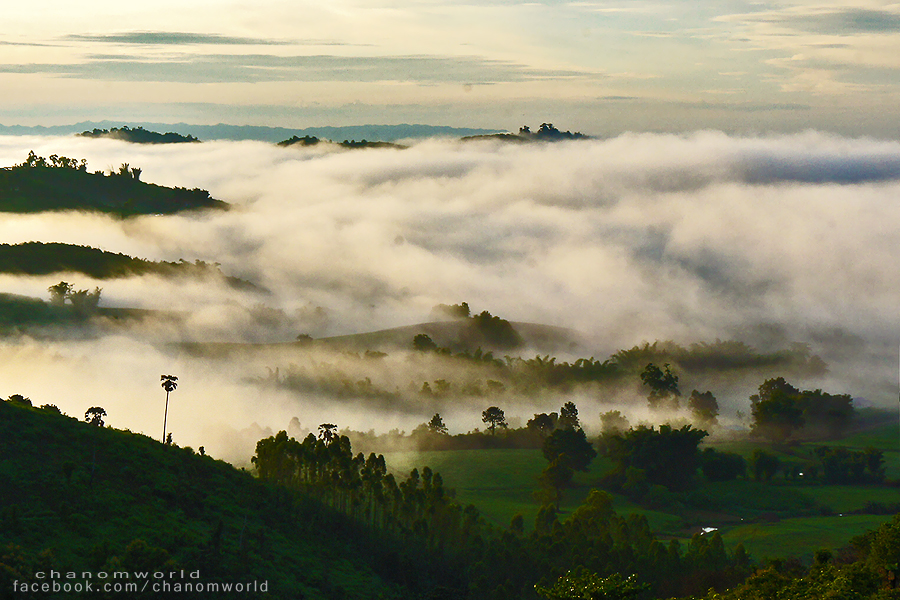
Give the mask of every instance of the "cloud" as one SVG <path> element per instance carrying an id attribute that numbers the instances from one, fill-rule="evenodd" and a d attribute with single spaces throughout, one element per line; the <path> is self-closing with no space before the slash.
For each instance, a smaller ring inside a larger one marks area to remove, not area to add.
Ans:
<path id="1" fill-rule="evenodd" d="M 122 54 L 92 54 L 85 62 L 61 64 L 41 63 L 0 65 L 0 73 L 51 74 L 72 78 L 112 81 L 144 81 L 193 83 L 293 81 L 318 82 L 330 81 L 365 82 L 398 81 L 424 84 L 445 83 L 501 83 L 571 78 L 600 77 L 596 73 L 568 70 L 537 69 L 514 63 L 477 57 L 405 56 L 387 57 L 340 56 L 328 55 L 281 56 L 260 54 L 224 55 L 198 55 L 182 53 L 159 58 Z"/>
<path id="2" fill-rule="evenodd" d="M 845 8 L 840 10 L 797 13 L 764 13 L 756 16 L 750 15 L 745 17 L 747 21 L 781 25 L 806 32 L 827 35 L 852 35 L 872 33 L 895 33 L 900 31 L 900 14 L 891 11 L 854 8 Z"/>
<path id="3" fill-rule="evenodd" d="M 829 363 L 831 373 L 796 385 L 861 396 L 884 406 L 896 402 L 899 272 L 893 267 L 900 242 L 900 143 L 841 138 L 812 132 L 794 136 L 734 137 L 711 131 L 686 135 L 626 134 L 613 139 L 543 145 L 425 141 L 402 151 L 337 151 L 324 148 L 281 148 L 257 142 L 210 142 L 194 145 L 152 147 L 78 138 L 0 138 L 0 164 L 20 163 L 28 151 L 88 158 L 90 170 L 126 162 L 143 168 L 143 179 L 158 184 L 205 188 L 236 207 L 223 213 L 115 220 L 91 215 L 7 215 L 0 223 L 0 238 L 7 242 L 35 240 L 85 244 L 158 260 L 197 259 L 220 262 L 223 270 L 271 290 L 270 294 L 240 293 L 220 285 L 135 279 L 95 282 L 73 277 L 76 287 L 103 286 L 103 305 L 179 310 L 190 316 L 180 325 L 151 324 L 98 339 L 47 345 L 4 341 L 0 374 L 15 390 L 41 402 L 71 402 L 70 414 L 96 396 L 116 402 L 117 425 L 154 431 L 153 411 L 136 405 L 152 400 L 159 372 L 174 372 L 191 388 L 192 414 L 217 415 L 232 428 L 254 422 L 278 430 L 297 414 L 305 424 L 330 415 L 343 425 L 409 428 L 450 405 L 398 403 L 396 415 L 385 414 L 385 405 L 356 398 L 331 405 L 327 395 L 254 387 L 245 378 L 266 376 L 266 367 L 336 364 L 354 381 L 363 377 L 358 365 L 323 355 L 314 359 L 293 353 L 212 361 L 172 351 L 171 343 L 183 340 L 286 342 L 309 330 L 311 309 L 321 306 L 328 318 L 317 323 L 316 337 L 375 330 L 427 321 L 434 304 L 462 302 L 508 319 L 569 327 L 586 335 L 585 355 L 600 358 L 646 340 L 707 341 L 738 338 L 765 350 L 805 342 Z M 398 371 L 372 373 L 373 383 L 389 390 L 437 375 L 407 362 L 400 353 L 389 358 Z M 54 278 L 0 278 L 0 291 L 43 296 Z M 747 381 L 716 394 L 729 411 L 746 410 L 747 394 L 761 381 Z M 507 414 L 527 417 L 540 406 L 557 411 L 558 399 L 532 398 L 507 408 Z M 153 375 L 130 389 L 133 372 Z M 81 381 L 102 372 L 94 389 Z M 715 382 L 695 381 L 696 385 L 717 391 Z"/>
<path id="4" fill-rule="evenodd" d="M 900 13 L 895 11 L 844 6 L 796 6 L 766 8 L 755 12 L 718 16 L 715 21 L 737 25 L 731 39 L 746 50 L 747 42 L 766 53 L 765 63 L 782 70 L 782 74 L 774 76 L 784 91 L 834 95 L 847 95 L 861 92 L 893 94 L 900 64 L 900 40 L 895 34 L 900 26 Z"/>
<path id="5" fill-rule="evenodd" d="M 226 36 L 218 34 L 160 31 L 134 31 L 110 34 L 71 34 L 63 37 L 63 41 L 92 42 L 122 44 L 153 45 L 294 45 L 304 43 L 329 44 L 329 42 L 304 42 L 259 38 L 232 36 Z"/>

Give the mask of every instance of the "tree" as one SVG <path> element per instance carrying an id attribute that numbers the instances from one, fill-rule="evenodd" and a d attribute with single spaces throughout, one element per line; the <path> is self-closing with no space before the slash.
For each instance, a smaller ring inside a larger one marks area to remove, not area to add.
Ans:
<path id="1" fill-rule="evenodd" d="M 50 303 L 55 306 L 63 306 L 66 300 L 73 289 L 72 285 L 64 281 L 59 282 L 59 283 L 49 287 L 48 290 L 50 293 Z"/>
<path id="2" fill-rule="evenodd" d="M 437 350 L 437 345 L 427 334 L 417 334 L 413 339 L 413 346 L 415 350 L 424 352 Z"/>
<path id="3" fill-rule="evenodd" d="M 513 349 L 519 347 L 524 343 L 522 338 L 509 321 L 492 315 L 488 311 L 484 311 L 476 315 L 472 316 L 470 320 L 470 324 L 481 336 L 488 344 L 500 349 Z"/>
<path id="4" fill-rule="evenodd" d="M 600 414 L 601 424 L 601 431 L 605 434 L 620 434 L 627 430 L 630 426 L 627 418 L 618 410 L 613 410 Z"/>
<path id="5" fill-rule="evenodd" d="M 582 429 L 557 429 L 544 440 L 542 447 L 542 453 L 548 461 L 552 462 L 565 455 L 568 466 L 575 470 L 586 471 L 588 466 L 597 454 Z"/>
<path id="6" fill-rule="evenodd" d="M 94 426 L 103 427 L 105 424 L 102 418 L 108 415 L 102 407 L 90 407 L 85 413 L 85 421 Z"/>
<path id="7" fill-rule="evenodd" d="M 648 482 L 664 486 L 674 491 L 682 491 L 688 489 L 693 485 L 696 472 L 699 465 L 699 453 L 698 446 L 701 440 L 708 435 L 706 431 L 695 429 L 688 425 L 675 429 L 668 425 L 661 425 L 658 431 L 651 427 L 639 426 L 621 435 L 607 435 L 607 454 L 616 464 L 614 474 L 620 479 L 625 479 L 629 469 L 644 471 Z"/>
<path id="8" fill-rule="evenodd" d="M 319 439 L 323 441 L 326 445 L 332 443 L 337 437 L 336 435 L 337 425 L 329 423 L 324 423 L 319 425 Z"/>
<path id="9" fill-rule="evenodd" d="M 801 391 L 797 406 L 803 411 L 804 426 L 805 433 L 833 438 L 840 438 L 852 422 L 855 413 L 851 396 L 847 394 L 834 395 L 824 392 L 820 389 Z"/>
<path id="10" fill-rule="evenodd" d="M 527 421 L 526 426 L 529 430 L 538 432 L 541 437 L 546 437 L 555 427 L 558 419 L 555 412 L 548 415 L 547 413 L 543 413 L 539 414 L 534 414 L 533 418 Z"/>
<path id="11" fill-rule="evenodd" d="M 496 406 L 491 406 L 482 413 L 482 421 L 487 424 L 493 436 L 497 427 L 507 428 L 507 425 L 504 411 Z"/>
<path id="12" fill-rule="evenodd" d="M 463 303 L 454 305 L 438 304 L 432 308 L 432 315 L 443 318 L 460 319 L 468 319 L 471 315 L 470 307 L 467 302 L 461 302 Z"/>
<path id="13" fill-rule="evenodd" d="M 440 414 L 436 413 L 430 420 L 427 425 L 428 430 L 432 433 L 442 435 L 448 435 L 448 430 Z"/>
<path id="14" fill-rule="evenodd" d="M 542 472 L 538 479 L 540 487 L 540 490 L 534 495 L 544 504 L 552 504 L 558 513 L 563 489 L 572 479 L 574 475 L 574 471 L 569 464 L 569 460 L 566 455 L 562 454 L 555 457 Z"/>
<path id="15" fill-rule="evenodd" d="M 168 375 L 161 375 L 161 385 L 166 393 L 166 400 L 164 416 L 164 424 L 162 440 L 165 444 L 166 438 L 167 412 L 168 409 L 169 394 L 177 388 L 177 382 L 178 378 L 176 376 Z"/>
<path id="16" fill-rule="evenodd" d="M 32 401 L 28 398 L 20 394 L 13 394 L 7 398 L 7 402 L 16 405 L 29 407 L 33 406 Z"/>
<path id="17" fill-rule="evenodd" d="M 557 426 L 560 428 L 571 429 L 580 428 L 577 406 L 572 402 L 568 400 L 563 406 L 560 411 L 560 414 Z"/>
<path id="18" fill-rule="evenodd" d="M 70 291 L 68 297 L 77 313 L 84 317 L 88 316 L 96 311 L 98 305 L 100 300 L 101 288 L 97 287 L 91 292 L 87 290 Z"/>
<path id="19" fill-rule="evenodd" d="M 798 403 L 800 395 L 798 390 L 792 386 L 768 385 L 773 380 L 769 380 L 760 386 L 760 395 L 751 396 L 751 412 L 753 421 L 752 430 L 753 435 L 761 435 L 768 438 L 775 443 L 784 443 L 790 435 L 804 424 L 803 412 Z M 783 378 L 777 378 L 783 382 Z"/>
<path id="20" fill-rule="evenodd" d="M 750 397 L 752 405 L 751 412 L 753 419 L 752 429 L 754 434 L 761 435 L 777 443 L 782 443 L 800 429 L 806 437 L 840 437 L 852 421 L 855 413 L 851 396 L 847 394 L 832 395 L 819 389 L 801 391 L 785 381 L 783 377 L 766 380 L 759 388 L 759 393 Z"/>
<path id="21" fill-rule="evenodd" d="M 719 413 L 719 405 L 714 395 L 709 391 L 702 393 L 695 389 L 692 392 L 688 402 L 688 405 L 694 417 L 701 427 L 709 427 L 717 424 L 717 417 Z"/>
<path id="22" fill-rule="evenodd" d="M 678 388 L 678 376 L 671 372 L 669 364 L 664 364 L 664 371 L 653 363 L 649 363 L 640 375 L 643 384 L 651 389 L 648 395 L 648 403 L 651 409 L 659 409 L 666 408 L 677 409 L 679 405 L 678 398 L 681 394 Z"/>

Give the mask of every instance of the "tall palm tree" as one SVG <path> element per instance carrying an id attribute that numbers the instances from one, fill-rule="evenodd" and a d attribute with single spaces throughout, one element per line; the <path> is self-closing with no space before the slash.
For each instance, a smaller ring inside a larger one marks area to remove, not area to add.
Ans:
<path id="1" fill-rule="evenodd" d="M 164 444 L 166 440 L 166 428 L 169 394 L 177 388 L 177 382 L 178 378 L 176 376 L 168 375 L 161 375 L 161 386 L 166 392 L 166 402 L 164 420 L 164 426 L 162 440 Z"/>

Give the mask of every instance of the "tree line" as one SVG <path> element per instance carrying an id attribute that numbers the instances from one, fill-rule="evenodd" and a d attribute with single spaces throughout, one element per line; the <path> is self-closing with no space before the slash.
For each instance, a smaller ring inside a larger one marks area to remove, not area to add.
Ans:
<path id="1" fill-rule="evenodd" d="M 473 505 L 459 506 L 439 475 L 426 467 L 399 478 L 389 471 L 382 455 L 354 453 L 348 437 L 337 434 L 335 424 L 321 424 L 317 437 L 311 433 L 300 443 L 283 432 L 259 441 L 253 462 L 260 478 L 314 498 L 364 525 L 369 532 L 409 558 L 422 556 L 441 575 L 438 582 L 447 598 L 537 598 L 535 585 L 547 589 L 576 566 L 605 577 L 620 573 L 632 573 L 658 597 L 697 592 L 712 587 L 723 588 L 742 580 L 750 570 L 749 558 L 742 548 L 728 554 L 719 535 L 693 537 L 685 548 L 675 539 L 667 544 L 655 539 L 644 516 L 620 517 L 613 509 L 610 495 L 596 490 L 564 521 L 553 503 L 542 505 L 532 531 L 526 533 L 522 515 L 516 515 L 506 530 L 488 524 Z M 570 460 L 561 446 L 548 452 L 557 463 Z"/>

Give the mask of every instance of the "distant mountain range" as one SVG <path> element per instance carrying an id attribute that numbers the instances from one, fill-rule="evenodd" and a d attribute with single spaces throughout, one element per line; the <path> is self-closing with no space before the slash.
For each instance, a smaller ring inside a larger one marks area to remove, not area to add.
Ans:
<path id="1" fill-rule="evenodd" d="M 451 127 L 416 124 L 370 125 L 335 127 L 314 127 L 299 129 L 276 127 L 220 124 L 214 125 L 193 125 L 182 123 L 169 124 L 165 123 L 137 122 L 126 123 L 106 120 L 97 122 L 90 121 L 58 126 L 10 126 L 0 125 L 0 135 L 69 135 L 97 129 L 107 129 L 126 126 L 133 128 L 140 127 L 155 131 L 171 131 L 185 136 L 190 135 L 203 140 L 256 140 L 276 143 L 295 136 L 302 137 L 306 135 L 337 141 L 350 140 L 391 141 L 414 138 L 441 137 L 461 137 L 502 133 L 502 130 Z"/>

